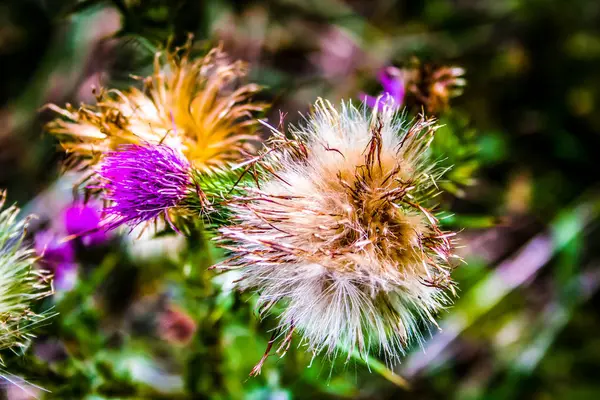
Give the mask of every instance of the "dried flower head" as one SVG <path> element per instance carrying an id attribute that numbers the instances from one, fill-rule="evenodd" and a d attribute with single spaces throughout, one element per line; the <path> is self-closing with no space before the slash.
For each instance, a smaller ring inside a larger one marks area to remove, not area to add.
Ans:
<path id="1" fill-rule="evenodd" d="M 206 172 L 222 168 L 229 163 L 238 161 L 243 153 L 251 149 L 256 123 L 252 117 L 254 113 L 264 109 L 264 105 L 249 100 L 260 88 L 253 84 L 243 85 L 236 89 L 234 85 L 247 74 L 246 65 L 240 61 L 229 63 L 226 54 L 219 48 L 213 48 L 203 59 L 195 60 L 190 59 L 190 43 L 182 48 L 175 51 L 156 55 L 153 75 L 143 79 L 145 89 L 141 90 L 134 87 L 122 92 L 118 90 L 102 90 L 97 93 L 97 103 L 93 105 L 82 105 L 78 108 L 68 105 L 64 109 L 54 105 L 47 106 L 62 116 L 47 124 L 46 130 L 58 136 L 66 151 L 74 154 L 85 166 L 98 162 L 104 154 L 117 149 L 120 144 L 164 143 L 182 152 L 195 167 Z"/>
<path id="2" fill-rule="evenodd" d="M 111 204 L 103 210 L 106 214 L 106 228 L 111 229 L 124 224 L 134 227 L 142 223 L 155 220 L 159 217 L 163 216 L 168 218 L 168 210 L 176 206 L 188 195 L 192 181 L 191 174 L 191 167 L 187 159 L 176 150 L 163 144 L 155 145 L 129 145 L 121 145 L 118 150 L 109 152 L 105 156 L 98 169 L 99 189 L 103 190 L 105 199 Z"/>
<path id="3" fill-rule="evenodd" d="M 305 126 L 291 129 L 287 137 L 277 131 L 258 163 L 267 174 L 259 188 L 247 188 L 248 196 L 235 198 L 231 204 L 234 224 L 220 229 L 219 242 L 232 252 L 232 257 L 219 266 L 226 269 L 238 269 L 242 274 L 240 289 L 253 289 L 258 292 L 261 313 L 272 311 L 277 303 L 281 306 L 280 333 L 284 338 L 278 352 L 285 352 L 294 330 L 299 331 L 307 348 L 315 354 L 322 351 L 335 356 L 340 349 L 349 353 L 357 351 L 365 358 L 374 347 L 390 362 L 398 359 L 410 339 L 419 338 L 418 325 L 424 320 L 433 321 L 433 313 L 450 301 L 448 293 L 455 293 L 450 276 L 452 251 L 451 233 L 442 232 L 434 215 L 426 206 L 437 191 L 435 181 L 440 175 L 433 162 L 427 161 L 426 152 L 435 131 L 434 120 L 420 119 L 410 125 L 391 107 L 360 110 L 349 104 L 342 104 L 340 111 L 327 102 L 319 100 Z M 258 373 L 264 358 L 253 372 Z"/>
<path id="4" fill-rule="evenodd" d="M 408 67 L 402 69 L 405 82 L 406 90 L 406 101 L 407 105 L 419 110 L 424 108 L 428 113 L 437 114 L 447 109 L 451 98 L 456 97 L 462 94 L 466 81 L 463 77 L 466 71 L 463 68 L 455 66 L 435 66 L 430 64 L 422 63 L 417 59 L 413 59 Z"/>
<path id="5" fill-rule="evenodd" d="M 382 108 L 384 105 L 398 108 L 405 106 L 418 112 L 424 109 L 430 114 L 439 114 L 448 108 L 450 99 L 461 94 L 466 81 L 463 77 L 465 70 L 459 67 L 437 66 L 422 63 L 414 57 L 407 67 L 401 69 L 391 66 L 383 68 L 379 71 L 377 78 L 381 84 L 383 89 L 382 93 L 377 97 L 361 94 L 360 98 L 370 107 Z"/>
<path id="6" fill-rule="evenodd" d="M 31 330 L 38 324 L 49 317 L 49 314 L 37 314 L 31 308 L 33 302 L 51 294 L 51 288 L 48 282 L 48 277 L 43 273 L 34 269 L 36 259 L 34 250 L 23 245 L 26 221 L 17 219 L 19 208 L 12 206 L 0 212 L 0 350 L 9 348 L 13 350 L 26 347 L 29 340 L 33 337 Z M 0 192 L 0 209 L 4 206 L 5 194 Z"/>

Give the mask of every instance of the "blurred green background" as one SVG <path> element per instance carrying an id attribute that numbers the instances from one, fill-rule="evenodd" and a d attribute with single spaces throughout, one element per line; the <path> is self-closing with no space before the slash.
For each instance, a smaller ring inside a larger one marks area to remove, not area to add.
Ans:
<path id="1" fill-rule="evenodd" d="M 298 120 L 316 98 L 358 98 L 360 92 L 377 93 L 376 71 L 387 65 L 404 66 L 414 55 L 424 62 L 464 67 L 468 82 L 463 95 L 451 101 L 452 108 L 442 114 L 437 149 L 456 165 L 478 166 L 473 184 L 460 186 L 459 196 L 449 195 L 442 201 L 455 216 L 446 220 L 449 227 L 461 230 L 461 253 L 468 263 L 455 271 L 461 298 L 439 316 L 441 331 L 432 328 L 422 347 L 416 346 L 393 371 L 410 385 L 373 362 L 370 368 L 355 360 L 331 368 L 319 357 L 309 369 L 310 356 L 295 348 L 280 361 L 271 356 L 261 377 L 247 379 L 248 372 L 263 353 L 274 320 L 259 321 L 249 297 L 231 293 L 218 291 L 203 267 L 220 254 L 208 254 L 205 240 L 196 237 L 196 248 L 173 238 L 135 240 L 118 237 L 94 254 L 84 254 L 76 288 L 53 299 L 61 316 L 41 333 L 27 355 L 8 364 L 5 369 L 53 392 L 30 389 L 38 397 L 63 399 L 156 398 L 193 398 L 306 399 L 310 398 L 413 399 L 600 399 L 600 317 L 599 184 L 600 114 L 600 2 L 593 0 L 552 1 L 548 0 L 433 0 L 428 2 L 305 0 L 254 1 L 196 0 L 117 0 L 111 1 L 3 0 L 0 4 L 0 186 L 8 190 L 8 199 L 41 216 L 38 226 L 48 223 L 70 199 L 74 178 L 60 169 L 64 158 L 55 139 L 41 131 L 50 116 L 39 108 L 49 102 L 60 104 L 93 101 L 91 86 L 126 87 L 134 82 L 128 76 L 149 74 L 154 48 L 169 41 L 183 43 L 191 31 L 200 46 L 221 43 L 232 58 L 250 62 L 250 80 L 266 86 L 262 99 L 273 103 L 268 119 L 278 121 L 281 110 L 289 123 Z M 154 336 L 151 331 L 153 312 L 167 302 L 186 312 L 198 325 L 191 344 L 178 347 Z M 7 398 L 31 398 L 6 380 L 3 386 Z"/>

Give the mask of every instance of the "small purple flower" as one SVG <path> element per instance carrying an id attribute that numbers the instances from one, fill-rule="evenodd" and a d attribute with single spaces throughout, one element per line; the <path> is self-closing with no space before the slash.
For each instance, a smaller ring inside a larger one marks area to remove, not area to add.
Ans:
<path id="1" fill-rule="evenodd" d="M 53 280 L 55 288 L 62 291 L 67 291 L 73 288 L 77 279 L 77 275 L 78 267 L 77 263 L 73 262 L 65 262 L 52 265 L 53 276 Z"/>
<path id="2" fill-rule="evenodd" d="M 99 188 L 105 190 L 105 198 L 111 202 L 111 206 L 105 208 L 108 224 L 106 229 L 112 229 L 122 224 L 127 224 L 134 227 L 144 222 L 152 221 L 162 215 L 166 215 L 168 209 L 176 206 L 186 197 L 191 180 L 189 162 L 180 153 L 168 146 L 161 144 L 157 145 L 146 144 L 142 145 L 123 145 L 118 150 L 107 153 L 104 158 L 98 171 L 100 182 Z"/>
<path id="3" fill-rule="evenodd" d="M 75 262 L 75 252 L 72 241 L 65 241 L 62 236 L 55 233 L 49 230 L 44 230 L 35 234 L 34 239 L 34 246 L 37 254 L 41 257 L 40 264 L 46 269 L 53 273 L 53 280 L 55 287 L 59 290 L 69 290 L 75 282 L 77 270 L 77 265 Z"/>
<path id="4" fill-rule="evenodd" d="M 46 264 L 55 264 L 67 262 L 71 262 L 75 259 L 75 254 L 72 241 L 62 241 L 60 237 L 50 230 L 44 230 L 35 234 L 34 241 L 36 253 L 42 257 L 42 261 Z"/>
<path id="5" fill-rule="evenodd" d="M 101 244 L 107 240 L 107 234 L 101 227 L 101 222 L 100 209 L 90 204 L 74 203 L 65 210 L 64 217 L 64 224 L 68 235 L 81 235 L 81 243 L 85 246 L 92 246 Z"/>
<path id="6" fill-rule="evenodd" d="M 385 105 L 397 108 L 401 107 L 403 103 L 405 94 L 405 83 L 403 77 L 403 73 L 400 69 L 390 66 L 380 70 L 378 74 L 378 78 L 383 88 L 383 92 L 377 97 L 364 94 L 361 95 L 361 100 L 365 102 L 369 107 L 374 108 L 376 107 L 380 108 Z"/>

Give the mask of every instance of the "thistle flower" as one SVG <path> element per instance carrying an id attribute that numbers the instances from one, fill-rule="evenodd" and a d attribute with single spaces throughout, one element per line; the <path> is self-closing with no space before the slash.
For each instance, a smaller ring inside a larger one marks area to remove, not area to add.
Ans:
<path id="1" fill-rule="evenodd" d="M 33 302 L 51 294 L 51 289 L 44 274 L 34 269 L 33 265 L 36 259 L 33 249 L 23 245 L 26 221 L 22 220 L 17 221 L 18 208 L 14 206 L 0 211 L 0 349 L 12 349 L 25 348 L 29 340 L 33 337 L 31 330 L 36 325 L 49 317 L 49 314 L 37 314 L 30 309 Z M 5 193 L 0 193 L 0 209 L 4 206 Z"/>
<path id="2" fill-rule="evenodd" d="M 43 256 L 43 261 L 50 264 L 68 263 L 75 261 L 75 250 L 71 241 L 62 241 L 59 235 L 49 230 L 42 230 L 44 231 L 37 232 L 34 237 L 34 246 L 37 254 Z"/>
<path id="3" fill-rule="evenodd" d="M 234 85 L 247 74 L 246 65 L 240 61 L 229 63 L 226 54 L 219 48 L 212 49 L 203 59 L 193 61 L 190 57 L 190 43 L 182 48 L 165 54 L 159 53 L 155 56 L 154 73 L 143 80 L 144 90 L 133 87 L 126 91 L 102 90 L 97 93 L 96 105 L 82 105 L 76 108 L 68 104 L 64 109 L 54 105 L 46 106 L 62 116 L 47 124 L 46 129 L 60 139 L 62 146 L 86 167 L 101 160 L 103 155 L 115 150 L 122 144 L 164 143 L 182 152 L 197 169 L 207 172 L 217 170 L 239 160 L 243 153 L 252 149 L 256 122 L 252 117 L 254 113 L 265 109 L 263 104 L 253 103 L 249 100 L 259 89 L 258 85 L 250 84 L 234 89 Z"/>
<path id="4" fill-rule="evenodd" d="M 349 354 L 356 351 L 364 357 L 374 348 L 390 362 L 397 360 L 410 339 L 419 339 L 419 324 L 425 320 L 434 322 L 433 314 L 449 302 L 454 290 L 450 276 L 452 251 L 451 233 L 442 232 L 432 211 L 426 207 L 437 191 L 435 184 L 441 173 L 425 155 L 436 128 L 433 120 L 421 118 L 412 124 L 407 123 L 391 106 L 362 111 L 343 103 L 340 110 L 319 99 L 305 126 L 292 128 L 288 136 L 275 131 L 266 151 L 257 159 L 265 174 L 259 188 L 247 188 L 248 195 L 235 197 L 231 203 L 234 224 L 220 229 L 219 243 L 232 252 L 232 256 L 217 267 L 240 270 L 241 275 L 238 285 L 243 290 L 253 289 L 258 292 L 261 313 L 281 309 L 279 331 L 283 341 L 277 352 L 285 352 L 294 331 L 299 331 L 309 351 L 315 354 L 324 351 L 333 357 L 342 349 Z M 264 357 L 253 372 L 259 373 Z"/>
<path id="5" fill-rule="evenodd" d="M 81 243 L 85 246 L 93 246 L 101 244 L 108 240 L 107 234 L 104 230 L 100 229 L 101 225 L 100 208 L 91 204 L 73 203 L 64 211 L 64 226 L 67 234 L 72 235 L 81 236 Z"/>
<path id="6" fill-rule="evenodd" d="M 380 70 L 378 74 L 378 79 L 383 88 L 383 92 L 377 97 L 370 96 L 365 94 L 361 94 L 361 100 L 365 102 L 369 107 L 374 108 L 376 107 L 381 108 L 385 105 L 392 107 L 400 108 L 404 102 L 405 88 L 404 75 L 403 71 L 393 66 L 389 66 Z"/>
<path id="7" fill-rule="evenodd" d="M 407 67 L 401 69 L 391 66 L 386 67 L 380 70 L 377 77 L 383 88 L 382 93 L 377 97 L 361 94 L 360 99 L 372 108 L 386 106 L 399 108 L 405 105 L 411 109 L 419 111 L 423 109 L 432 114 L 438 114 L 447 109 L 451 98 L 459 96 L 467 82 L 463 77 L 465 72 L 463 68 L 444 66 L 439 67 L 428 64 L 423 64 L 416 58 L 411 61 Z"/>
<path id="8" fill-rule="evenodd" d="M 73 287 L 77 274 L 77 264 L 75 261 L 75 249 L 72 241 L 64 241 L 64 236 L 50 230 L 43 230 L 35 234 L 34 239 L 34 247 L 37 255 L 40 256 L 39 263 L 44 269 L 52 273 L 54 287 L 58 290 L 68 290 Z"/>
<path id="9" fill-rule="evenodd" d="M 134 227 L 144 222 L 149 222 L 163 216 L 169 220 L 168 210 L 178 205 L 187 195 L 192 182 L 190 164 L 178 151 L 162 144 L 156 145 L 121 145 L 118 150 L 107 153 L 98 169 L 99 188 L 103 190 L 105 198 L 111 205 L 105 208 L 107 229 L 112 229 L 123 224 L 127 224 Z"/>

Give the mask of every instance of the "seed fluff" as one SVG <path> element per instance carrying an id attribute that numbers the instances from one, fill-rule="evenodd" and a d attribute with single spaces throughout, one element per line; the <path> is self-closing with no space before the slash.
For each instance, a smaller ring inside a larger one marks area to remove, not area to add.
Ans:
<path id="1" fill-rule="evenodd" d="M 253 290 L 258 293 L 260 314 L 272 312 L 279 315 L 278 337 L 282 341 L 277 352 L 283 355 L 289 346 L 294 330 L 300 334 L 302 343 L 313 355 L 323 352 L 334 357 L 341 351 L 349 355 L 356 351 L 365 359 L 373 350 L 390 363 L 397 362 L 411 340 L 421 341 L 420 330 L 423 323 L 435 323 L 434 313 L 449 304 L 455 291 L 450 275 L 453 255 L 452 233 L 442 231 L 431 207 L 431 199 L 439 192 L 435 183 L 443 173 L 426 155 L 436 129 L 435 121 L 422 117 L 410 123 L 392 106 L 359 109 L 345 102 L 338 108 L 323 100 L 318 100 L 311 114 L 300 127 L 291 127 L 287 136 L 273 128 L 273 136 L 262 153 L 254 159 L 254 170 L 262 171 L 256 186 L 246 188 L 246 196 L 236 196 L 231 202 L 232 225 L 221 228 L 217 240 L 232 256 L 217 267 L 237 270 L 242 274 L 237 286 L 242 290 Z M 268 350 L 253 372 L 258 373 L 268 354 Z"/>

